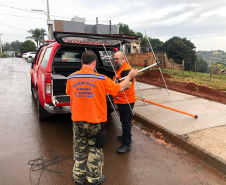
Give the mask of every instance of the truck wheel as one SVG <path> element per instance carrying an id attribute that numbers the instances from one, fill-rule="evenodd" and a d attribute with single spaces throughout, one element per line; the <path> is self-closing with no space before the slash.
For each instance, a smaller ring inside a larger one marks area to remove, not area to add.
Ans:
<path id="1" fill-rule="evenodd" d="M 39 99 L 39 97 L 37 94 L 37 103 L 38 107 L 37 105 L 38 111 L 38 117 L 40 121 L 42 121 L 46 120 L 46 119 L 49 115 L 49 114 L 42 106 Z"/>
<path id="2" fill-rule="evenodd" d="M 33 87 L 32 78 L 31 81 L 31 91 L 33 95 L 33 90 L 32 90 L 34 86 Z"/>

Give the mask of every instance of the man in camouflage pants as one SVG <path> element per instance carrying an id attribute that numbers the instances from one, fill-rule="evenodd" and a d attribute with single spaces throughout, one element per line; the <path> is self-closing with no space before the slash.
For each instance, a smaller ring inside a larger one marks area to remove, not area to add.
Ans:
<path id="1" fill-rule="evenodd" d="M 113 95 L 115 95 L 119 92 L 123 91 L 127 86 L 131 78 L 134 78 L 138 73 L 138 69 L 133 69 L 124 80 L 124 81 L 119 84 L 114 82 L 108 77 L 94 72 L 96 65 L 97 57 L 95 53 L 89 50 L 90 51 L 85 51 L 82 55 L 82 69 L 68 76 L 67 82 L 66 93 L 70 96 L 70 100 L 73 125 L 74 155 L 75 162 L 73 170 L 73 181 L 79 185 L 85 185 L 86 177 L 90 185 L 98 185 L 104 183 L 105 177 L 102 173 L 102 165 L 103 153 L 101 148 L 97 145 L 101 139 L 98 136 L 101 130 L 101 124 L 107 121 L 107 114 L 106 93 Z M 89 154 L 87 158 L 87 150 Z M 97 142 L 95 141 L 99 138 Z"/>
<path id="2" fill-rule="evenodd" d="M 73 178 L 76 179 L 83 179 L 87 178 L 88 181 L 93 183 L 98 182 L 99 178 L 97 177 L 100 177 L 102 173 L 101 169 L 102 167 L 103 153 L 101 148 L 98 148 L 94 147 L 96 140 L 96 138 L 91 136 L 96 136 L 101 130 L 101 124 L 95 124 L 89 123 L 82 121 L 78 121 L 80 122 L 73 122 L 73 132 L 74 152 L 75 150 L 74 156 L 76 160 L 75 159 L 75 164 L 73 170 L 74 173 Z M 87 143 L 89 146 L 89 151 L 88 162 L 87 159 L 87 152 L 88 148 Z"/>

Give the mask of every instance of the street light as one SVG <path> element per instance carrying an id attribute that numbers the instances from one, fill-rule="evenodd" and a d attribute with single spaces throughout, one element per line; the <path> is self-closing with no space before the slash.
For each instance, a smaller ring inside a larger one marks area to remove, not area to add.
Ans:
<path id="1" fill-rule="evenodd" d="M 47 20 L 48 30 L 48 34 L 49 40 L 52 40 L 51 33 L 51 26 L 50 26 L 52 23 L 51 19 L 50 21 L 49 8 L 49 4 L 48 0 L 47 1 L 47 13 L 43 10 L 33 9 L 31 10 L 34 11 L 42 12 L 46 15 L 47 15 Z"/>

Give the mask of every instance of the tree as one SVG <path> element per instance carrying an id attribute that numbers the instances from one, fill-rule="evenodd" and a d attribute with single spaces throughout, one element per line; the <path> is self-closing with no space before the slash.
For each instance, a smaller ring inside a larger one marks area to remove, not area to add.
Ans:
<path id="1" fill-rule="evenodd" d="M 48 34 L 46 33 L 45 29 L 41 28 L 43 29 L 40 29 L 41 37 L 41 43 L 43 46 L 45 41 L 44 36 Z"/>
<path id="2" fill-rule="evenodd" d="M 17 40 L 12 42 L 10 43 L 12 44 L 10 44 L 12 48 L 13 51 L 19 51 L 20 45 L 21 43 Z"/>
<path id="3" fill-rule="evenodd" d="M 149 47 L 149 43 L 147 39 L 145 38 L 147 37 L 141 37 L 140 41 L 141 39 L 141 44 L 140 44 L 142 48 L 147 47 Z"/>
<path id="4" fill-rule="evenodd" d="M 7 55 L 4 53 L 2 53 L 2 55 L 0 57 L 5 58 L 7 58 Z"/>
<path id="5" fill-rule="evenodd" d="M 122 34 L 135 35 L 139 37 L 141 42 L 140 46 L 142 47 L 140 48 L 149 47 L 149 43 L 146 37 L 140 32 L 136 32 L 136 33 L 132 30 L 130 29 L 128 25 L 123 23 L 119 23 L 119 33 Z M 163 49 L 164 42 L 160 41 L 159 39 L 149 38 L 149 40 L 151 44 L 154 51 L 162 51 Z"/>
<path id="6" fill-rule="evenodd" d="M 165 42 L 163 42 L 158 39 L 148 37 L 149 40 L 151 44 L 153 51 L 162 51 L 164 43 Z M 144 37 L 142 33 L 138 32 L 135 34 L 140 37 L 141 43 L 141 47 L 150 47 L 149 43 L 146 37 Z"/>
<path id="7" fill-rule="evenodd" d="M 153 38 L 149 38 L 150 41 L 153 49 L 153 51 L 162 51 L 163 49 L 164 42 L 163 42 L 158 39 Z"/>
<path id="8" fill-rule="evenodd" d="M 34 43 L 35 42 L 30 41 L 32 40 L 28 40 L 22 43 L 21 44 L 19 50 L 21 54 L 24 53 L 34 51 L 36 51 L 36 47 Z"/>
<path id="9" fill-rule="evenodd" d="M 202 58 L 200 57 L 201 58 L 197 58 L 197 68 L 198 70 L 196 71 L 201 72 L 207 72 L 208 68 L 208 62 Z"/>
<path id="10" fill-rule="evenodd" d="M 2 50 L 5 51 L 12 51 L 12 48 L 10 43 L 6 42 L 3 46 Z"/>
<path id="11" fill-rule="evenodd" d="M 166 53 L 168 57 L 168 58 L 172 58 L 175 62 L 175 63 L 182 64 L 182 60 L 184 60 L 185 68 L 186 71 L 192 70 L 194 71 L 195 66 L 196 54 L 195 50 L 192 50 L 196 48 L 193 43 L 185 38 L 175 37 L 173 37 L 165 42 L 163 46 L 163 48 Z"/>
<path id="12" fill-rule="evenodd" d="M 44 29 L 40 29 L 36 28 L 35 30 L 30 29 L 28 32 L 29 33 L 32 35 L 25 38 L 28 39 L 32 39 L 36 42 L 37 46 L 37 48 L 41 45 L 39 44 L 44 44 L 44 36 L 47 35 L 45 30 Z"/>
<path id="13" fill-rule="evenodd" d="M 119 23 L 119 34 L 131 35 L 135 35 L 135 32 L 132 30 L 130 30 L 128 25 L 123 23 Z"/>

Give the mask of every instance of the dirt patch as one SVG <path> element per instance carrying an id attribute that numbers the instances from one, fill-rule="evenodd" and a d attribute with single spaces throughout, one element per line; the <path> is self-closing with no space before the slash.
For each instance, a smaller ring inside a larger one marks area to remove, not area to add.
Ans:
<path id="1" fill-rule="evenodd" d="M 169 89 L 180 92 L 195 96 L 200 97 L 214 101 L 226 104 L 226 92 L 215 89 L 210 88 L 205 86 L 199 85 L 192 82 L 184 83 L 186 82 L 175 82 L 167 80 L 166 78 L 174 78 L 169 75 L 164 73 L 163 73 L 168 89 Z M 136 77 L 137 81 L 140 82 L 157 86 L 165 88 L 164 82 L 163 81 L 159 70 L 149 70 L 144 73 L 143 74 Z"/>

